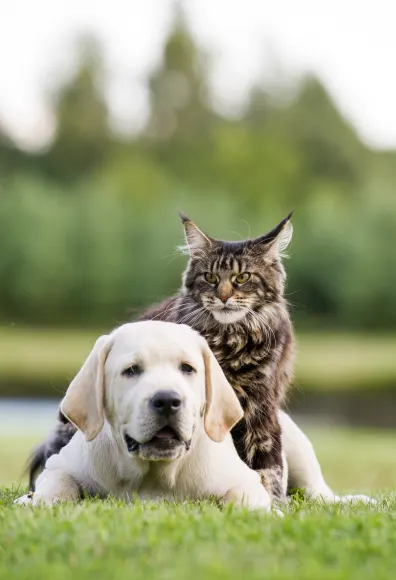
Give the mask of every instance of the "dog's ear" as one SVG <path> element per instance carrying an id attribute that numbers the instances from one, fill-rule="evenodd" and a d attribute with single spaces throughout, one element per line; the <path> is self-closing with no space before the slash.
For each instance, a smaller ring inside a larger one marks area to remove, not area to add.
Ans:
<path id="1" fill-rule="evenodd" d="M 206 404 L 204 416 L 204 423 L 205 431 L 212 440 L 216 442 L 222 442 L 226 436 L 238 421 L 242 418 L 244 413 L 234 390 L 226 378 L 220 366 L 215 357 L 205 342 L 202 350 L 205 368 Z"/>
<path id="2" fill-rule="evenodd" d="M 93 440 L 102 429 L 104 422 L 104 367 L 106 359 L 110 349 L 110 339 L 109 335 L 103 335 L 96 342 L 92 350 L 84 364 L 76 376 L 71 383 L 61 404 L 61 411 L 76 427 L 82 431 L 87 441 Z"/>

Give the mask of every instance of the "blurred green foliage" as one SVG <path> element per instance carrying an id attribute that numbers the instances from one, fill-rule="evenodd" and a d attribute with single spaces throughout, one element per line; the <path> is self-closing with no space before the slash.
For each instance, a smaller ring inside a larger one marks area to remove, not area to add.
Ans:
<path id="1" fill-rule="evenodd" d="M 260 235 L 275 225 L 290 209 L 295 208 L 295 236 L 290 252 L 292 258 L 286 265 L 289 274 L 288 297 L 293 307 L 293 316 L 305 327 L 384 329 L 394 327 L 396 320 L 396 272 L 393 250 L 396 244 L 396 152 L 376 152 L 363 145 L 353 128 L 346 123 L 322 85 L 315 78 L 303 78 L 282 90 L 258 84 L 251 93 L 247 108 L 237 120 L 223 117 L 213 108 L 208 85 L 208 61 L 193 41 L 183 21 L 179 17 L 165 44 L 161 63 L 148 80 L 151 111 L 146 127 L 135 138 L 125 139 L 111 133 L 104 93 L 104 75 L 100 49 L 91 41 L 80 46 L 81 58 L 76 74 L 53 95 L 53 109 L 58 129 L 51 146 L 37 154 L 19 150 L 5 134 L 0 134 L 1 177 L 0 192 L 0 319 L 4 322 L 36 324 L 112 326 L 123 321 L 145 305 L 169 295 L 178 288 L 185 259 L 177 257 L 173 248 L 182 241 L 182 231 L 176 210 L 186 211 L 209 235 L 227 239 Z"/>
<path id="2" fill-rule="evenodd" d="M 378 423 L 381 423 L 381 408 L 388 403 L 387 393 L 394 392 L 396 383 L 396 364 L 395 359 L 396 337 L 389 335 L 368 335 L 339 332 L 334 333 L 313 331 L 297 334 L 298 353 L 294 386 L 289 395 L 288 404 L 300 403 L 305 395 L 325 395 L 331 393 L 359 393 L 359 400 L 365 410 L 372 404 L 371 399 L 363 405 L 365 395 L 371 391 L 375 392 L 377 397 Z M 39 396 L 60 398 L 92 348 L 98 335 L 107 332 L 109 328 L 72 329 L 58 328 L 24 327 L 20 325 L 0 326 L 0 396 L 19 397 Z"/>

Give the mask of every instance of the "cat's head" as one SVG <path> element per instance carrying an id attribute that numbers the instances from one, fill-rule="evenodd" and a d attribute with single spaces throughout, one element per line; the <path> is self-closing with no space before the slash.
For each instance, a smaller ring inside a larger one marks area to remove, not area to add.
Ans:
<path id="1" fill-rule="evenodd" d="M 282 253 L 290 242 L 292 235 L 291 213 L 268 233 L 256 239 L 234 242 L 228 242 L 215 239 L 206 235 L 187 216 L 181 215 L 185 231 L 186 246 L 189 256 L 189 261 L 183 276 L 183 292 L 190 297 L 207 312 L 212 314 L 217 323 L 228 324 L 242 320 L 249 312 L 256 311 L 264 306 L 278 301 L 283 295 L 285 278 L 285 274 L 281 259 Z"/>

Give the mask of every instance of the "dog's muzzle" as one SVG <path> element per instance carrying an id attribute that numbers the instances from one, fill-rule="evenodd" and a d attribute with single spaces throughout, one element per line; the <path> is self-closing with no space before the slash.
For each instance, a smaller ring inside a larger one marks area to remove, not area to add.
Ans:
<path id="1" fill-rule="evenodd" d="M 177 392 L 169 390 L 161 390 L 154 394 L 148 402 L 149 407 L 151 412 L 155 418 L 155 422 L 158 427 L 151 438 L 143 442 L 140 442 L 133 438 L 127 433 L 124 434 L 124 438 L 129 454 L 138 454 L 142 458 L 151 459 L 171 458 L 183 448 L 187 451 L 190 449 L 191 439 L 187 441 L 182 437 L 178 426 L 180 413 L 183 409 L 184 404 L 182 398 Z"/>

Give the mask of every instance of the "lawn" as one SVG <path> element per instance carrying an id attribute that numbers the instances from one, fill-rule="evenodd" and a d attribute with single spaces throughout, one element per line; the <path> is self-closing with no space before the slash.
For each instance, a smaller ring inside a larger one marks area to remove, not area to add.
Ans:
<path id="1" fill-rule="evenodd" d="M 222 509 L 208 502 L 175 506 L 167 504 L 124 505 L 114 501 L 88 501 L 78 504 L 32 510 L 11 505 L 17 490 L 0 491 L 0 579 L 14 577 L 29 580 L 48 578 L 54 580 L 73 577 L 102 579 L 129 577 L 133 578 L 177 580 L 245 578 L 249 579 L 338 580 L 380 580 L 396 578 L 396 496 L 391 490 L 396 488 L 395 433 L 317 427 L 306 430 L 314 444 L 329 483 L 339 491 L 358 491 L 375 494 L 381 500 L 377 506 L 324 506 L 319 503 L 310 504 L 296 497 L 281 520 L 264 514 Z M 4 485 L 19 481 L 22 467 L 33 441 L 17 435 L 5 439 L 4 434 L 0 439 L 0 482 Z"/>
<path id="2" fill-rule="evenodd" d="M 396 389 L 396 336 L 372 336 L 345 334 L 303 334 L 297 334 L 298 355 L 296 385 L 306 391 L 313 390 L 332 391 L 346 389 Z M 80 367 L 100 332 L 89 330 L 84 331 L 47 329 L 31 329 L 11 326 L 0 328 L 0 394 L 12 396 L 38 394 L 46 396 L 59 396 Z"/>
<path id="3" fill-rule="evenodd" d="M 239 579 L 350 580 L 393 579 L 396 574 L 396 497 L 387 495 L 377 506 L 327 507 L 317 504 L 310 505 L 303 501 L 294 501 L 283 519 L 259 513 L 222 509 L 208 502 L 175 506 L 167 504 L 126 505 L 112 501 L 88 501 L 78 504 L 36 509 L 24 508 L 10 504 L 16 493 L 4 492 L 0 497 L 0 578 L 14 578 L 30 580 L 48 578 L 55 580 L 66 578 L 105 580 L 118 578 L 180 580 L 190 579 L 221 580 L 231 578 Z"/>
<path id="4" fill-rule="evenodd" d="M 33 510 L 12 505 L 12 499 L 24 490 L 23 468 L 30 450 L 44 436 L 44 427 L 31 434 L 28 426 L 0 429 L 0 501 L 0 580 L 13 577 L 27 580 L 52 579 L 104 579 L 129 577 L 134 579 L 195 580 L 257 579 L 330 580 L 383 580 L 396 578 L 396 493 L 395 432 L 350 429 L 325 426 L 305 426 L 320 459 L 328 483 L 337 491 L 371 493 L 382 499 L 377 506 L 325 506 L 296 498 L 285 511 L 285 518 L 279 519 L 262 514 L 222 509 L 208 502 L 175 506 L 165 504 L 125 505 L 112 501 L 86 501 L 81 503 Z M 363 387 L 391 387 L 396 384 L 396 339 L 392 337 L 327 336 L 301 335 L 299 339 L 298 383 L 306 388 L 329 390 Z M 26 394 L 37 388 L 39 393 L 59 396 L 59 391 L 75 373 L 94 342 L 97 332 L 36 331 L 14 328 L 0 330 L 0 385 L 9 387 L 8 394 Z"/>

